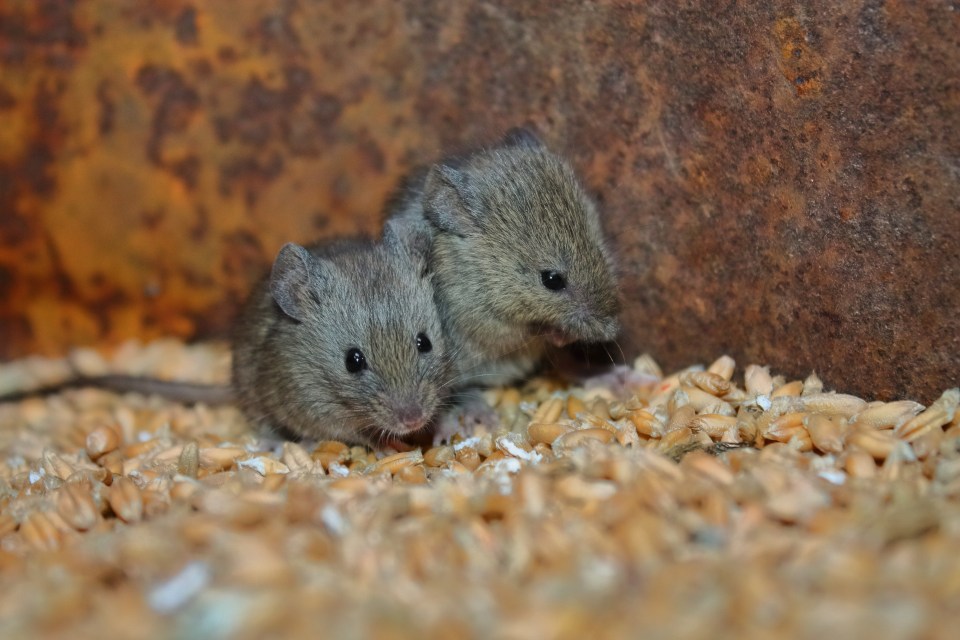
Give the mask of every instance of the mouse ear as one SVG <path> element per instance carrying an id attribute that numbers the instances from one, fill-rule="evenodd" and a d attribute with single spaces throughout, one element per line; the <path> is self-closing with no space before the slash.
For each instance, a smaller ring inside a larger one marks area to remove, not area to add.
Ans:
<path id="1" fill-rule="evenodd" d="M 545 145 L 535 133 L 531 129 L 524 127 L 515 127 L 507 131 L 502 141 L 502 145 L 506 147 L 525 147 L 534 149 L 543 148 Z"/>
<path id="2" fill-rule="evenodd" d="M 383 235 L 383 243 L 392 250 L 407 255 L 412 258 L 423 266 L 428 265 L 433 242 L 431 227 L 426 220 L 417 216 L 408 216 L 390 218 L 385 224 Z"/>
<path id="3" fill-rule="evenodd" d="M 281 249 L 274 261 L 270 277 L 270 290 L 273 298 L 284 313 L 294 319 L 300 321 L 305 318 L 310 295 L 311 274 L 315 271 L 314 264 L 316 262 L 312 255 L 303 247 L 294 243 L 287 243 Z"/>
<path id="4" fill-rule="evenodd" d="M 430 170 L 424 183 L 423 206 L 426 217 L 438 228 L 457 235 L 464 235 L 474 226 L 479 210 L 478 200 L 466 174 L 459 170 L 447 165 L 434 165 Z"/>

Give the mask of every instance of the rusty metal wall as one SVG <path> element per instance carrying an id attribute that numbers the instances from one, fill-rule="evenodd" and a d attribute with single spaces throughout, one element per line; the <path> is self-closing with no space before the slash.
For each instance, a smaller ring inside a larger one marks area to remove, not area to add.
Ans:
<path id="1" fill-rule="evenodd" d="M 624 268 L 626 351 L 650 350 L 669 368 L 727 353 L 800 376 L 815 368 L 827 381 L 869 396 L 931 398 L 960 373 L 960 2 L 769 2 L 390 1 L 355 3 L 233 0 L 128 2 L 100 0 L 7 0 L 0 4 L 0 358 L 63 351 L 68 345 L 111 343 L 130 336 L 223 336 L 238 302 L 282 242 L 377 230 L 382 204 L 405 172 L 446 152 L 494 140 L 507 126 L 529 122 L 574 162 L 601 203 Z"/>

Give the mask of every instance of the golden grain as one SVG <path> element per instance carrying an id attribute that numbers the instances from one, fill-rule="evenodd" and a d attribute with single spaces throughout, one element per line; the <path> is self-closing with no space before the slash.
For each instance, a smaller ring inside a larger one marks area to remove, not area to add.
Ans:
<path id="1" fill-rule="evenodd" d="M 26 543 L 36 550 L 51 551 L 59 548 L 63 540 L 63 533 L 56 526 L 48 513 L 41 511 L 31 511 L 26 517 L 20 528 L 20 533 Z"/>
<path id="2" fill-rule="evenodd" d="M 707 369 L 707 373 L 716 375 L 727 381 L 731 381 L 735 368 L 735 360 L 731 357 L 727 355 L 723 355 L 713 362 Z"/>
<path id="3" fill-rule="evenodd" d="M 532 442 L 537 443 L 551 444 L 560 436 L 572 430 L 571 426 L 559 423 L 549 424 L 531 422 L 527 428 L 527 436 Z"/>
<path id="4" fill-rule="evenodd" d="M 728 379 L 718 374 L 707 371 L 692 371 L 686 373 L 681 376 L 681 384 L 685 386 L 694 386 L 703 391 L 716 397 L 722 396 L 729 392 L 732 386 Z"/>
<path id="5" fill-rule="evenodd" d="M 610 442 L 615 438 L 614 433 L 606 429 L 594 428 L 589 428 L 567 432 L 561 436 L 556 440 L 555 449 L 558 444 L 563 449 L 571 449 L 580 446 L 589 441 L 597 441 L 605 444 Z"/>
<path id="6" fill-rule="evenodd" d="M 797 436 L 802 437 L 806 432 L 803 422 L 806 414 L 797 412 L 785 414 L 777 418 L 768 424 L 762 434 L 768 439 L 780 442 L 789 442 L 792 438 Z"/>
<path id="7" fill-rule="evenodd" d="M 769 395 L 773 389 L 773 382 L 768 367 L 751 364 L 746 367 L 744 376 L 745 378 L 745 389 L 748 394 L 753 395 Z"/>
<path id="8" fill-rule="evenodd" d="M 456 451 L 456 460 L 470 471 L 475 471 L 481 462 L 480 454 L 473 447 L 465 446 L 457 450 Z"/>
<path id="9" fill-rule="evenodd" d="M 796 380 L 781 385 L 773 390 L 770 394 L 771 398 L 784 397 L 799 397 L 803 390 L 803 381 Z"/>
<path id="10" fill-rule="evenodd" d="M 865 409 L 867 403 L 862 399 L 848 394 L 826 393 L 807 395 L 801 399 L 801 405 L 806 411 L 823 413 L 832 416 L 850 417 Z"/>
<path id="11" fill-rule="evenodd" d="M 898 444 L 898 440 L 887 432 L 861 428 L 852 430 L 846 439 L 846 443 L 850 446 L 870 454 L 875 459 L 879 461 L 885 460 L 891 453 Z"/>
<path id="12" fill-rule="evenodd" d="M 587 408 L 584 402 L 579 398 L 573 395 L 569 395 L 567 398 L 567 402 L 566 409 L 568 417 L 573 418 L 577 417 L 578 414 L 587 412 Z"/>
<path id="13" fill-rule="evenodd" d="M 377 461 L 373 466 L 375 472 L 395 474 L 405 467 L 422 464 L 424 461 L 423 455 L 419 449 L 415 449 L 407 452 L 400 452 L 383 458 Z"/>
<path id="14" fill-rule="evenodd" d="M 182 475 L 192 478 L 196 478 L 199 470 L 200 461 L 199 452 L 199 447 L 197 441 L 190 441 L 184 445 L 177 461 L 177 472 Z"/>
<path id="15" fill-rule="evenodd" d="M 684 457 L 680 464 L 681 469 L 693 471 L 706 477 L 718 484 L 725 486 L 731 485 L 734 481 L 734 475 L 728 466 L 715 457 L 701 451 L 695 451 Z"/>
<path id="16" fill-rule="evenodd" d="M 205 468 L 216 470 L 226 470 L 234 467 L 238 458 L 246 455 L 247 451 L 240 447 L 235 447 L 225 446 L 223 447 L 206 447 L 199 449 L 199 465 Z"/>
<path id="17" fill-rule="evenodd" d="M 561 415 L 564 409 L 564 404 L 562 399 L 557 397 L 553 397 L 540 405 L 532 417 L 531 421 L 540 423 L 549 424 L 557 422 Z"/>
<path id="18" fill-rule="evenodd" d="M 703 414 L 694 417 L 687 425 L 693 432 L 702 431 L 708 434 L 712 439 L 717 440 L 723 437 L 725 433 L 732 428 L 735 428 L 737 424 L 737 417 L 714 414 Z"/>
<path id="19" fill-rule="evenodd" d="M 668 420 L 664 428 L 664 433 L 668 434 L 675 431 L 686 428 L 696 415 L 696 409 L 692 406 L 688 404 L 680 407 L 674 411 Z"/>
<path id="20" fill-rule="evenodd" d="M 953 388 L 946 391 L 923 412 L 899 426 L 893 431 L 896 436 L 905 440 L 910 441 L 918 437 L 929 430 L 938 429 L 951 422 L 955 416 L 960 399 L 960 389 Z"/>
<path id="21" fill-rule="evenodd" d="M 90 487 L 79 483 L 67 483 L 57 491 L 57 510 L 64 521 L 72 527 L 81 531 L 91 529 L 98 521 L 100 517 L 100 511 L 95 504 Z"/>
<path id="22" fill-rule="evenodd" d="M 638 434 L 649 437 L 659 436 L 663 429 L 663 426 L 654 414 L 642 409 L 629 412 L 628 417 L 635 427 Z"/>
<path id="23" fill-rule="evenodd" d="M 140 490 L 134 482 L 128 477 L 117 477 L 107 493 L 107 499 L 113 512 L 123 521 L 129 523 L 139 522 L 142 518 L 144 511 L 143 497 Z"/>
<path id="24" fill-rule="evenodd" d="M 814 446 L 819 450 L 825 453 L 840 453 L 843 449 L 844 429 L 840 421 L 822 414 L 808 414 L 803 417 L 803 422 Z"/>
<path id="25" fill-rule="evenodd" d="M 430 467 L 441 467 L 455 459 L 455 453 L 453 447 L 446 445 L 442 445 L 427 450 L 424 454 L 424 464 Z"/>
<path id="26" fill-rule="evenodd" d="M 119 434 L 115 428 L 108 426 L 99 426 L 87 435 L 85 441 L 86 450 L 90 458 L 94 460 L 105 454 L 116 450 L 120 443 Z"/>
<path id="27" fill-rule="evenodd" d="M 76 469 L 61 456 L 55 452 L 50 450 L 45 450 L 42 455 L 42 466 L 47 475 L 65 480 L 73 474 Z"/>
<path id="28" fill-rule="evenodd" d="M 294 442 L 285 442 L 283 445 L 281 459 L 291 472 L 298 473 L 324 473 L 323 467 L 311 458 L 310 454 L 299 444 Z"/>

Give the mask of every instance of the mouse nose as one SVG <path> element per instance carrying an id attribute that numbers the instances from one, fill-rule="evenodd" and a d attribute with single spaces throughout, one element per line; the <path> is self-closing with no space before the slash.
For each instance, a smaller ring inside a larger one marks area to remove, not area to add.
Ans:
<path id="1" fill-rule="evenodd" d="M 402 426 L 409 430 L 416 430 L 423 426 L 426 421 L 423 409 L 418 403 L 405 403 L 398 406 L 394 409 L 394 413 L 397 420 Z"/>

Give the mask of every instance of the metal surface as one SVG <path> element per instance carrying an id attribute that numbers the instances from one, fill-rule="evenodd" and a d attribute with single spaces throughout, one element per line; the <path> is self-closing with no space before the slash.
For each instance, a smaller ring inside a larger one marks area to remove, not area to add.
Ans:
<path id="1" fill-rule="evenodd" d="M 406 171 L 441 154 L 492 141 L 508 126 L 528 122 L 577 166 L 604 209 L 624 271 L 626 351 L 649 350 L 670 368 L 729 352 L 739 360 L 765 362 L 793 376 L 817 370 L 828 383 L 868 396 L 931 399 L 960 375 L 960 4 L 884 2 L 733 3 L 701 2 L 369 2 L 346 6 L 331 2 L 238 1 L 125 3 L 91 0 L 64 2 L 17 1 L 0 6 L 0 358 L 131 337 L 223 335 L 243 294 L 283 242 L 377 230 L 382 205 Z"/>

